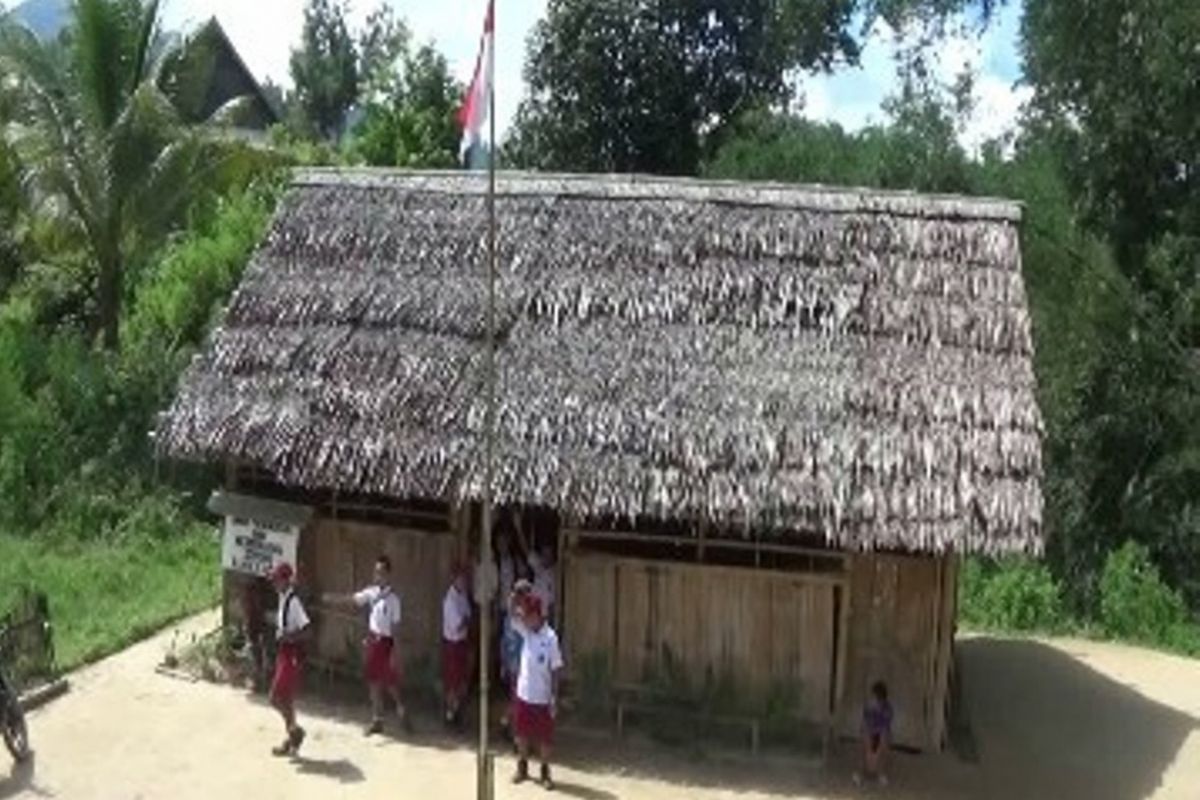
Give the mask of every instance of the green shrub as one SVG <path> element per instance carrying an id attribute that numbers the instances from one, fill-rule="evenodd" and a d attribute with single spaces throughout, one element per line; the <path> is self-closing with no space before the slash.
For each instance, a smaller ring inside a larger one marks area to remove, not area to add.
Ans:
<path id="1" fill-rule="evenodd" d="M 1144 545 L 1128 540 L 1122 547 L 1110 553 L 1105 563 L 1100 582 L 1100 621 L 1106 634 L 1114 637 L 1163 646 L 1185 652 L 1200 652 L 1200 631 L 1190 618 L 1182 596 L 1163 582 L 1156 566 L 1151 562 L 1148 549 Z"/>
<path id="2" fill-rule="evenodd" d="M 1061 631 L 1067 623 L 1060 586 L 1043 563 L 1023 558 L 1010 558 L 992 562 L 971 558 L 964 562 L 960 587 L 960 616 L 966 624 L 980 628 L 1007 631 Z"/>

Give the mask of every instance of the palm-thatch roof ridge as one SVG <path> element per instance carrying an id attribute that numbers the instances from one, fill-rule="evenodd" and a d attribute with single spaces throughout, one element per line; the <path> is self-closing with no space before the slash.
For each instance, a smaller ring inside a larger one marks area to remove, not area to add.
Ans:
<path id="1" fill-rule="evenodd" d="M 1041 418 L 1035 401 L 1031 335 L 1019 257 L 1019 206 L 1002 201 L 855 190 L 607 176 L 555 176 L 502 173 L 498 178 L 498 501 L 555 506 L 573 514 L 709 518 L 717 524 L 820 533 L 835 547 L 1001 552 L 1041 549 Z M 189 368 L 157 437 L 168 454 L 189 460 L 233 459 L 261 466 L 293 486 L 460 500 L 481 495 L 486 242 L 485 181 L 469 174 L 353 170 L 300 172 L 204 353 Z"/>

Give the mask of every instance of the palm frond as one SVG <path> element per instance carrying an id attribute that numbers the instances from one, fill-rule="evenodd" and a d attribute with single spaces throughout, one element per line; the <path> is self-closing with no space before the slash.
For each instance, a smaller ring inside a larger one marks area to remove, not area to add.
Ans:
<path id="1" fill-rule="evenodd" d="M 87 110 L 99 128 L 107 129 L 115 123 L 126 100 L 141 82 L 141 71 L 155 32 L 153 20 L 148 31 L 144 31 L 145 18 L 141 4 L 106 0 L 75 0 L 75 34 L 73 38 L 74 74 Z"/>
<path id="2" fill-rule="evenodd" d="M 148 175 L 159 155 L 181 134 L 179 120 L 175 110 L 154 84 L 147 82 L 137 88 L 107 135 L 108 151 L 111 155 L 110 187 L 114 196 L 120 198 L 131 196 Z"/>
<path id="3" fill-rule="evenodd" d="M 27 167 L 30 179 L 37 182 L 43 192 L 61 193 L 86 229 L 95 229 L 104 214 L 103 182 L 98 179 L 98 168 L 104 161 L 90 146 L 84 129 L 79 98 L 68 81 L 69 70 L 59 49 L 41 44 L 29 30 L 6 25 L 0 32 L 0 73 L 18 76 L 15 91 L 19 123 L 11 127 L 10 134 Z"/>
<path id="4" fill-rule="evenodd" d="M 242 95 L 228 101 L 214 111 L 202 124 L 212 127 L 223 127 L 236 126 L 253 113 L 255 105 L 255 98 L 251 95 Z"/>
<path id="5" fill-rule="evenodd" d="M 152 0 L 145 6 L 138 35 L 136 52 L 129 89 L 132 93 L 139 84 L 150 78 L 150 68 L 154 63 L 152 58 L 154 45 L 158 37 L 158 14 L 160 4 L 159 0 Z"/>

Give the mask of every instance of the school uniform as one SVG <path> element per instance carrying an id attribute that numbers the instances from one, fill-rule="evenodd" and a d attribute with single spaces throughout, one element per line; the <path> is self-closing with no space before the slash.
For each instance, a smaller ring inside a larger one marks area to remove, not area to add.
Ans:
<path id="1" fill-rule="evenodd" d="M 280 598 L 276 622 L 279 641 L 277 650 L 274 675 L 271 687 L 271 697 L 276 700 L 289 702 L 294 700 L 299 688 L 302 674 L 302 646 L 296 642 L 284 641 L 283 636 L 298 633 L 308 627 L 310 620 L 294 588 L 289 588 Z"/>
<path id="2" fill-rule="evenodd" d="M 549 623 L 544 623 L 536 632 L 521 622 L 514 620 L 514 628 L 521 636 L 523 642 L 516 685 L 516 699 L 513 724 L 517 737 L 534 744 L 550 744 L 553 739 L 555 723 L 552 708 L 554 701 L 554 673 L 562 668 L 564 664 L 557 635 Z"/>
<path id="3" fill-rule="evenodd" d="M 391 587 L 382 587 L 371 585 L 353 595 L 355 605 L 368 608 L 368 634 L 365 644 L 365 676 L 368 684 L 387 687 L 398 687 L 400 677 L 393 656 L 396 645 L 394 638 L 395 632 L 400 624 L 402 609 L 400 597 Z"/>
<path id="4" fill-rule="evenodd" d="M 468 673 L 469 657 L 468 625 L 471 615 L 471 605 L 468 596 L 456 586 L 450 586 L 443 599 L 442 664 L 443 685 L 446 692 L 460 696 L 465 693 L 469 677 Z"/>

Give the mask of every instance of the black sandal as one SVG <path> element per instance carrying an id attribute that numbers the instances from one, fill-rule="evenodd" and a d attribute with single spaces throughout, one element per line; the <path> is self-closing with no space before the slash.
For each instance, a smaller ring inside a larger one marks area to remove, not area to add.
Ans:
<path id="1" fill-rule="evenodd" d="M 548 764 L 543 764 L 541 767 L 541 778 L 540 782 L 544 789 L 548 791 L 553 791 L 555 787 L 555 784 L 551 776 L 550 768 Z"/>
<path id="2" fill-rule="evenodd" d="M 512 784 L 520 784 L 529 780 L 528 769 L 528 762 L 524 759 L 519 759 L 517 769 L 512 779 Z"/>
<path id="3" fill-rule="evenodd" d="M 296 726 L 290 734 L 289 739 L 291 747 L 291 755 L 297 754 L 306 737 L 306 732 L 301 726 Z"/>

